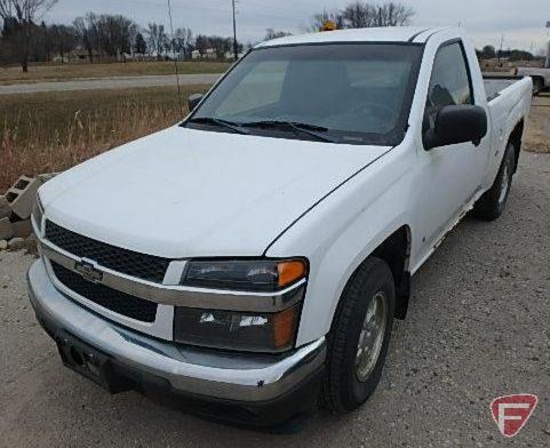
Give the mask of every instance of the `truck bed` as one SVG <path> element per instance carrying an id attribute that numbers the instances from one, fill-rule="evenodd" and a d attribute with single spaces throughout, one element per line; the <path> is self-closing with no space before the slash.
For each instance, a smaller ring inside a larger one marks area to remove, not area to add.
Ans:
<path id="1" fill-rule="evenodd" d="M 491 145 L 493 154 L 502 154 L 503 147 L 502 146 L 509 138 L 510 132 L 528 115 L 532 98 L 532 81 L 530 77 L 494 76 L 486 76 L 484 81 L 488 103 L 489 116 L 491 123 L 493 136 Z M 494 180 L 500 165 L 500 161 L 491 166 L 488 178 Z"/>
<path id="2" fill-rule="evenodd" d="M 501 76 L 497 75 L 490 75 L 486 76 L 483 76 L 487 98 L 487 101 L 490 102 L 502 94 L 503 91 L 524 78 L 525 77 L 519 76 L 515 76 L 505 75 Z"/>

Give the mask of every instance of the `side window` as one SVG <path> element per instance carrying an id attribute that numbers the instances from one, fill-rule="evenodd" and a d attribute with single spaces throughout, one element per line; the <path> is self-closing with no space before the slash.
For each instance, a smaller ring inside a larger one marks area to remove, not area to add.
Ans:
<path id="1" fill-rule="evenodd" d="M 435 121 L 435 117 L 439 109 L 445 106 L 452 105 L 473 104 L 474 99 L 466 60 L 462 45 L 460 42 L 450 44 L 446 45 L 439 49 L 435 59 L 429 87 L 427 102 L 426 106 L 425 127 L 432 127 Z"/>

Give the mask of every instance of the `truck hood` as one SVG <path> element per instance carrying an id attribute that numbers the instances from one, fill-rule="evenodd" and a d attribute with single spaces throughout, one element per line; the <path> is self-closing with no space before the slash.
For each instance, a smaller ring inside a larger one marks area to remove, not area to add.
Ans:
<path id="1" fill-rule="evenodd" d="M 62 226 L 91 238 L 139 252 L 171 258 L 222 256 L 260 256 L 273 240 L 306 211 L 355 173 L 381 156 L 389 148 L 376 146 L 338 145 L 325 143 L 213 132 L 173 127 L 128 144 L 86 162 L 60 175 L 44 185 L 40 191 L 47 218 Z"/>

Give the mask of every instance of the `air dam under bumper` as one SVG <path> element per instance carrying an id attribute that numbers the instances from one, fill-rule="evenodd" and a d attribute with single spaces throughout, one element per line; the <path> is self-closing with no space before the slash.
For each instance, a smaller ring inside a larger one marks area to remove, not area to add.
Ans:
<path id="1" fill-rule="evenodd" d="M 136 333 L 104 319 L 80 306 L 55 289 L 49 278 L 42 260 L 38 260 L 31 267 L 28 273 L 29 296 L 38 319 L 52 337 L 59 331 L 65 331 L 91 346 L 112 357 L 116 363 L 132 372 L 140 372 L 143 376 L 160 379 L 169 385 L 169 391 L 213 401 L 242 406 L 259 406 L 283 399 L 287 401 L 297 390 L 312 382 L 317 383 L 324 369 L 326 354 L 325 337 L 298 349 L 284 357 L 220 352 L 183 347 Z M 291 406 L 300 407 L 299 402 Z"/>

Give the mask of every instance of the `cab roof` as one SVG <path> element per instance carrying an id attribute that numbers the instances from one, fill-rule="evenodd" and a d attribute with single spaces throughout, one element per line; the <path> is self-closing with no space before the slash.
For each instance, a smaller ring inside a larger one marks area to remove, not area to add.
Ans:
<path id="1" fill-rule="evenodd" d="M 400 43 L 425 43 L 428 38 L 433 34 L 446 28 L 410 27 L 383 27 L 381 28 L 374 28 L 352 29 L 322 32 L 299 35 L 294 35 L 264 42 L 256 46 L 256 48 L 263 48 L 277 46 L 304 44 L 330 43 L 347 42 L 377 42 Z"/>

